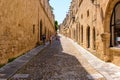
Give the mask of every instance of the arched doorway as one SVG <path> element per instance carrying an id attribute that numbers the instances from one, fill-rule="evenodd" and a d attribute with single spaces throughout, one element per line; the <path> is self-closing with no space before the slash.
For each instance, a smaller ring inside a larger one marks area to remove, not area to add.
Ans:
<path id="1" fill-rule="evenodd" d="M 110 31 L 111 35 L 110 40 L 110 46 L 113 47 L 120 47 L 120 2 L 118 2 L 115 6 L 112 13 L 110 24 Z"/>
<path id="2" fill-rule="evenodd" d="M 79 37 L 79 44 L 80 42 L 80 32 L 81 34 L 80 27 L 80 22 L 79 24 L 79 35 L 78 33 Z"/>
<path id="3" fill-rule="evenodd" d="M 71 29 L 69 29 L 69 38 L 71 38 Z"/>
<path id="4" fill-rule="evenodd" d="M 45 34 L 47 37 L 47 30 L 45 25 Z"/>
<path id="5" fill-rule="evenodd" d="M 77 43 L 78 41 L 79 37 L 78 39 L 79 29 L 78 25 L 77 23 L 76 30 L 76 39 Z"/>
<path id="6" fill-rule="evenodd" d="M 95 51 L 96 47 L 96 35 L 95 26 L 93 29 L 93 48 Z"/>
<path id="7" fill-rule="evenodd" d="M 81 43 L 83 43 L 83 24 L 81 27 Z"/>
<path id="8" fill-rule="evenodd" d="M 74 28 L 74 33 L 73 37 L 74 35 L 74 41 L 76 38 L 76 32 Z"/>
<path id="9" fill-rule="evenodd" d="M 90 48 L 90 27 L 88 25 L 87 30 L 87 36 L 86 34 L 87 38 L 87 48 Z"/>
<path id="10" fill-rule="evenodd" d="M 40 40 L 42 40 L 42 28 L 43 24 L 42 23 L 42 19 L 40 22 Z"/>

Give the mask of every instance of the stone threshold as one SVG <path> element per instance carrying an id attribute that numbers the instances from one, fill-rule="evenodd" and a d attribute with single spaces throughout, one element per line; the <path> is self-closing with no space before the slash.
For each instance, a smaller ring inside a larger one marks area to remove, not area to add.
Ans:
<path id="1" fill-rule="evenodd" d="M 12 76 L 21 68 L 27 63 L 35 56 L 42 50 L 49 45 L 49 42 L 47 42 L 46 45 L 41 45 L 31 50 L 25 54 L 17 58 L 13 61 L 7 64 L 1 68 L 0 69 L 0 80 L 7 80 Z"/>

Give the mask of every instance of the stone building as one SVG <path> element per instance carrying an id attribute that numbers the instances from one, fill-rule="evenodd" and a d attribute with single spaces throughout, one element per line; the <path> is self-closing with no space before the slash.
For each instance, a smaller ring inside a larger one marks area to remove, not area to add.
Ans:
<path id="1" fill-rule="evenodd" d="M 66 35 L 77 42 L 86 49 L 88 50 L 101 59 L 105 61 L 113 62 L 114 63 L 118 65 L 120 65 L 119 60 L 120 62 L 120 0 L 72 0 L 71 5 L 69 11 L 69 12 L 66 17 L 62 25 L 66 28 L 63 28 L 63 30 L 65 34 L 66 32 Z M 66 30 L 64 30 L 64 29 L 68 29 Z"/>
<path id="2" fill-rule="evenodd" d="M 8 63 L 7 62 L 9 58 L 10 59 L 18 56 L 23 54 L 27 51 L 31 50 L 32 48 L 36 47 L 37 44 L 41 42 L 41 36 L 44 34 L 46 34 L 48 40 L 49 35 L 53 34 L 55 33 L 54 22 L 54 16 L 52 12 L 51 6 L 49 5 L 49 1 L 47 0 L 0 0 L 0 64 Z"/>

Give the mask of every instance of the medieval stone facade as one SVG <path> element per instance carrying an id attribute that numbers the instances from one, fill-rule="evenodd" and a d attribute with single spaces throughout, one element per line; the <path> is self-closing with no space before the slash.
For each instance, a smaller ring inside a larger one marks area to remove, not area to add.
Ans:
<path id="1" fill-rule="evenodd" d="M 118 65 L 120 65 L 119 61 L 120 61 L 120 25 L 120 0 L 72 0 L 69 12 L 61 25 L 62 29 L 61 27 L 61 34 L 63 34 L 69 37 L 77 42 L 82 46 L 88 50 L 101 59 L 105 61 L 109 61 L 114 63 Z"/>
<path id="2" fill-rule="evenodd" d="M 41 36 L 44 34 L 46 34 L 48 40 L 49 35 L 51 35 L 55 33 L 54 22 L 54 16 L 53 14 L 50 6 L 48 0 L 0 0 L 0 64 L 2 64 L 7 63 L 8 59 L 21 55 L 27 51 L 28 51 L 35 47 L 41 40 Z"/>

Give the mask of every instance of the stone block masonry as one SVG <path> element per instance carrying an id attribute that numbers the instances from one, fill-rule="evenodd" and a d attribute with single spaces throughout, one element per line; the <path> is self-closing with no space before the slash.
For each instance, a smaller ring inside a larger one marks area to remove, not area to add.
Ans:
<path id="1" fill-rule="evenodd" d="M 120 35 L 120 31 L 119 33 L 120 25 L 120 15 L 119 17 L 120 11 L 120 0 L 84 0 L 72 0 L 69 12 L 61 25 L 61 33 L 70 38 L 78 43 L 86 49 L 88 50 L 101 59 L 107 62 L 110 62 L 115 63 L 115 64 L 120 66 L 120 62 L 119 64 L 120 58 L 120 47 L 119 49 L 120 43 L 119 39 Z"/>
<path id="2" fill-rule="evenodd" d="M 40 40 L 40 36 L 38 36 L 40 33 L 40 28 L 39 30 L 40 23 L 39 23 L 42 18 L 40 15 L 42 14 L 40 13 L 44 14 L 43 17 L 45 17 L 46 20 L 50 18 L 51 17 L 47 17 L 46 18 L 47 14 L 45 14 L 44 5 L 42 9 L 41 7 L 42 7 L 39 0 L 0 0 L 0 64 L 8 63 L 7 62 L 9 58 L 11 58 L 16 57 L 30 50 L 36 46 L 36 45 Z M 53 22 L 52 19 L 50 19 L 51 21 L 52 22 L 48 21 L 46 22 L 50 24 L 51 30 L 49 31 L 54 32 L 53 26 L 54 25 L 49 23 Z M 46 25 L 42 26 L 45 27 L 45 26 Z M 40 9 L 42 10 L 37 10 Z M 45 24 L 44 22 L 43 24 Z"/>

